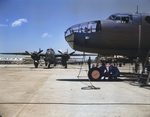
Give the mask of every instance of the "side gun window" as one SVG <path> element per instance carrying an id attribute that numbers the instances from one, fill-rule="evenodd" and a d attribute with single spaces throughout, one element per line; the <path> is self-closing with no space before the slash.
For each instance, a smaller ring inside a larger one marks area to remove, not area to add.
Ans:
<path id="1" fill-rule="evenodd" d="M 116 20 L 117 23 L 127 23 L 132 24 L 133 23 L 133 19 L 132 15 L 128 14 L 122 14 L 116 13 L 118 14 L 114 14 L 110 16 L 108 16 L 110 17 L 106 19 L 112 20 Z"/>
<path id="2" fill-rule="evenodd" d="M 121 17 L 121 23 L 128 23 L 132 24 L 133 22 L 132 15 L 126 15 L 122 14 Z"/>

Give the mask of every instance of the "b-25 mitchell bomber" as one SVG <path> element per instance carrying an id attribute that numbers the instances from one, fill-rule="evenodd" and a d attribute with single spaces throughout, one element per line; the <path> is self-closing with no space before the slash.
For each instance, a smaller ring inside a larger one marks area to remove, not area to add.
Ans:
<path id="1" fill-rule="evenodd" d="M 121 55 L 126 56 L 131 59 L 133 59 L 139 57 L 143 65 L 150 49 L 150 14 L 144 13 L 116 13 L 111 15 L 105 20 L 98 20 L 81 23 L 70 27 L 65 31 L 65 38 L 68 43 L 72 49 L 76 50 L 86 52 L 102 54 L 103 55 Z M 99 78 L 101 77 L 100 75 Z"/>
<path id="2" fill-rule="evenodd" d="M 21 53 L 0 53 L 3 54 L 20 55 L 30 55 L 34 62 L 35 69 L 36 68 L 37 68 L 39 64 L 40 57 L 46 57 L 44 59 L 46 67 L 48 64 L 48 68 L 50 68 L 50 64 L 54 64 L 55 67 L 56 63 L 56 56 L 54 51 L 51 47 L 49 50 L 48 48 L 45 54 L 41 53 L 42 52 L 44 51 L 39 49 L 39 52 L 33 51 L 35 52 L 30 52 L 26 51 Z"/>
<path id="3" fill-rule="evenodd" d="M 43 50 L 39 50 L 39 52 L 33 51 L 35 52 L 31 52 L 25 51 L 25 54 L 24 52 L 22 53 L 2 53 L 0 54 L 5 54 L 20 55 L 31 55 L 32 60 L 33 58 L 35 68 L 37 68 L 39 64 L 39 61 L 41 57 L 44 58 L 45 64 L 46 67 L 47 65 L 49 69 L 50 67 L 51 66 L 49 65 L 54 64 L 55 67 L 56 65 L 57 59 L 55 58 L 60 57 L 63 59 L 62 62 L 62 63 L 66 63 L 64 64 L 62 65 L 65 66 L 66 66 L 65 68 L 67 68 L 67 66 L 67 62 L 70 57 L 70 55 L 68 53 L 64 54 L 63 53 L 59 54 L 55 54 L 55 51 L 51 48 L 47 49 L 47 50 L 45 54 L 40 52 L 43 52 Z M 76 52 L 72 52 L 71 55 L 75 53 Z"/>
<path id="4" fill-rule="evenodd" d="M 55 51 L 51 48 L 47 49 L 47 50 L 45 54 L 44 53 L 40 53 L 44 51 L 39 49 L 39 52 L 33 51 L 35 52 L 30 52 L 26 51 L 22 53 L 0 53 L 0 54 L 4 54 L 19 55 L 31 55 L 32 60 L 33 58 L 35 68 L 37 68 L 39 64 L 39 61 L 41 57 L 44 58 L 45 64 L 46 67 L 47 65 L 49 69 L 50 67 L 51 66 L 49 65 L 54 64 L 55 67 L 57 62 L 57 57 L 61 57 L 61 63 L 66 69 L 67 67 L 67 62 L 70 58 L 70 56 L 83 56 L 83 54 L 73 54 L 76 52 L 72 52 L 70 53 L 66 52 L 62 53 L 61 51 L 57 51 L 61 54 L 55 54 Z M 84 54 L 84 56 L 96 56 L 93 54 Z"/>

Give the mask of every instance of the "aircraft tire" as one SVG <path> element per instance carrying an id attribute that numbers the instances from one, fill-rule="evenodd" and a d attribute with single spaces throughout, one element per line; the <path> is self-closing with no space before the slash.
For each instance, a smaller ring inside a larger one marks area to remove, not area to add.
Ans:
<path id="1" fill-rule="evenodd" d="M 34 64 L 35 68 L 38 68 L 38 64 L 36 63 Z"/>
<path id="2" fill-rule="evenodd" d="M 95 67 L 93 68 L 91 68 L 88 73 L 88 76 L 91 81 L 100 81 L 101 77 L 102 77 L 102 73 L 100 69 Z"/>
<path id="3" fill-rule="evenodd" d="M 67 68 L 67 64 L 66 63 L 65 68 Z"/>
<path id="4" fill-rule="evenodd" d="M 48 67 L 49 69 L 51 64 L 49 60 L 48 65 Z"/>
<path id="5" fill-rule="evenodd" d="M 56 66 L 56 63 L 54 63 L 54 66 Z"/>

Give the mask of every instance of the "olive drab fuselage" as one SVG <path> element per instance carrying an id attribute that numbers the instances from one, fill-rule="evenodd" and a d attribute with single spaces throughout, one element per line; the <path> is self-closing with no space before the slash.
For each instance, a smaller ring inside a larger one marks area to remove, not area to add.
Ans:
<path id="1" fill-rule="evenodd" d="M 49 62 L 50 64 L 54 64 L 56 61 L 55 54 L 54 50 L 50 48 L 51 49 L 47 49 L 45 56 L 45 60 L 44 58 L 45 62 Z"/>
<path id="2" fill-rule="evenodd" d="M 65 33 L 65 38 L 68 43 L 72 49 L 73 48 L 75 50 L 93 53 L 98 53 L 104 55 L 121 55 L 126 56 L 130 58 L 134 58 L 138 56 L 140 54 L 138 53 L 145 55 L 148 51 L 150 48 L 150 14 L 143 13 L 137 14 L 120 13 L 116 13 L 108 17 L 107 20 L 99 20 L 87 22 L 75 25 L 67 29 Z"/>

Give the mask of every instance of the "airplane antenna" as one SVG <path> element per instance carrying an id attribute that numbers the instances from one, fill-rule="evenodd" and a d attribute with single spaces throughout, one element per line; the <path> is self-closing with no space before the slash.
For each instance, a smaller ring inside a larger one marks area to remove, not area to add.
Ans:
<path id="1" fill-rule="evenodd" d="M 137 9 L 136 14 L 138 14 L 138 6 L 137 4 Z"/>

